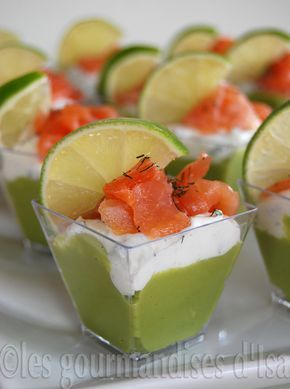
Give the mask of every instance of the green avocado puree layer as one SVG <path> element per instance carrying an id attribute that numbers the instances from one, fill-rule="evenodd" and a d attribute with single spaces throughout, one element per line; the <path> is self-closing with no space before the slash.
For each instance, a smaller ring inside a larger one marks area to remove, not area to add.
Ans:
<path id="1" fill-rule="evenodd" d="M 151 352 L 159 350 L 184 339 L 197 335 L 208 321 L 223 290 L 225 281 L 231 271 L 240 249 L 240 242 L 223 255 L 198 262 L 185 267 L 171 269 L 155 274 L 142 290 L 138 292 L 132 297 L 123 296 L 114 285 L 110 276 L 110 263 L 104 248 L 94 236 L 83 233 L 71 236 L 58 235 L 52 245 L 53 252 L 65 282 L 77 309 L 81 320 L 85 327 L 97 335 L 104 338 L 117 348 L 127 353 L 138 352 Z"/>
<path id="2" fill-rule="evenodd" d="M 289 233 L 283 238 L 278 238 L 270 234 L 263 230 L 257 228 L 255 230 L 260 249 L 266 266 L 269 277 L 273 285 L 282 291 L 286 299 L 290 301 L 290 219 L 289 217 L 284 221 L 285 229 Z"/>
<path id="3" fill-rule="evenodd" d="M 31 205 L 31 200 L 39 198 L 39 189 L 40 185 L 39 180 L 35 180 L 31 178 L 25 177 L 21 177 L 10 181 L 6 181 L 6 188 L 10 201 L 12 204 L 16 214 L 19 223 L 22 230 L 23 234 L 30 242 L 47 246 L 46 241 L 36 216 Z"/>

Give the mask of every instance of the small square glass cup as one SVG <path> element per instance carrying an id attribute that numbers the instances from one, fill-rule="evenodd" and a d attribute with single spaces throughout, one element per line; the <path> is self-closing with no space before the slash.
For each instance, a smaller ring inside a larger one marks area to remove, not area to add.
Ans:
<path id="1" fill-rule="evenodd" d="M 32 207 L 31 201 L 39 196 L 40 180 L 40 174 L 41 164 L 37 155 L 29 152 L 6 148 L 0 148 L 1 168 L 1 172 L 0 176 L 1 182 L 1 186 L 8 204 L 21 230 L 25 247 L 31 247 L 41 251 L 48 251 L 48 247 L 43 233 L 40 227 Z"/>
<path id="2" fill-rule="evenodd" d="M 180 140 L 185 144 L 189 151 L 189 156 L 179 158 L 170 164 L 167 169 L 168 174 L 175 176 L 183 167 L 197 158 L 200 154 L 205 152 L 212 157 L 212 162 L 206 178 L 221 180 L 226 182 L 235 189 L 237 189 L 236 180 L 242 177 L 242 162 L 246 145 L 249 139 L 243 140 L 242 145 L 239 141 L 233 142 L 230 138 L 228 141 L 225 139 L 216 139 L 210 138 L 205 135 L 200 135 L 189 129 L 185 131 L 184 129 L 174 131 Z"/>
<path id="3" fill-rule="evenodd" d="M 44 207 L 36 202 L 32 203 L 44 232 L 61 275 L 80 319 L 84 333 L 89 333 L 97 339 L 116 350 L 136 359 L 144 357 L 156 352 L 168 352 L 171 345 L 181 345 L 190 338 L 200 341 L 214 309 L 224 288 L 225 281 L 230 274 L 255 214 L 255 207 L 249 206 L 246 211 L 229 218 L 216 217 L 214 222 L 193 228 L 155 240 L 149 240 L 136 245 L 117 237 L 113 238 L 86 226 L 82 222 L 78 222 Z"/>
<path id="4" fill-rule="evenodd" d="M 254 185 L 249 184 L 243 180 L 239 180 L 238 184 L 243 194 L 245 199 L 259 199 L 255 201 L 257 208 L 257 215 L 254 227 L 257 240 L 264 262 L 271 285 L 271 291 L 272 301 L 290 309 L 290 198 L 277 193 L 266 190 Z"/>

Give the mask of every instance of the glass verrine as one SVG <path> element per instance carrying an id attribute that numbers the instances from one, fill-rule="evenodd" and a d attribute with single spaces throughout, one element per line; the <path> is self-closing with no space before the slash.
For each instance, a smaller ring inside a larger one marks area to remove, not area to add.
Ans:
<path id="1" fill-rule="evenodd" d="M 8 203 L 14 214 L 23 234 L 24 244 L 42 250 L 47 250 L 47 246 L 45 238 L 34 213 L 31 205 L 31 201 L 39 196 L 41 163 L 38 156 L 34 153 L 15 149 L 4 148 L 0 148 L 0 155 L 2 160 L 1 167 L 1 182 L 4 193 Z"/>
<path id="2" fill-rule="evenodd" d="M 253 134 L 253 131 L 233 130 L 233 132 L 226 134 L 206 135 L 198 134 L 197 131 L 181 126 L 179 127 L 173 128 L 175 133 L 179 138 L 187 147 L 189 151 L 189 155 L 185 157 L 182 157 L 172 162 L 167 169 L 168 174 L 175 176 L 180 170 L 190 162 L 196 159 L 201 153 L 205 152 L 212 157 L 212 162 L 206 178 L 224 181 L 237 190 L 236 180 L 242 177 L 242 162 L 245 148 L 250 139 Z"/>
<path id="3" fill-rule="evenodd" d="M 193 228 L 155 240 L 148 240 L 143 243 L 135 245 L 130 244 L 130 239 L 134 234 L 112 238 L 84 224 L 52 211 L 33 201 L 33 205 L 63 279 L 80 318 L 83 329 L 114 348 L 135 358 L 139 358 L 145 355 L 162 350 L 172 345 L 197 336 L 203 331 L 210 318 L 224 287 L 225 282 L 233 267 L 255 213 L 255 208 L 250 206 L 248 210 L 233 217 L 223 218 L 217 216 L 212 223 Z"/>
<path id="4" fill-rule="evenodd" d="M 257 207 L 257 216 L 255 224 L 255 232 L 258 243 L 267 271 L 271 285 L 272 301 L 290 308 L 290 190 L 279 193 L 275 193 L 247 183 L 240 179 L 239 184 L 245 197 L 250 199 L 255 198 Z"/>

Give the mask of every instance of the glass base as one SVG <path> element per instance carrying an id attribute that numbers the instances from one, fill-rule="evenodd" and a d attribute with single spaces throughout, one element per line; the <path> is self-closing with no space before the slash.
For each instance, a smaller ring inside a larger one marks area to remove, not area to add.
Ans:
<path id="1" fill-rule="evenodd" d="M 88 337 L 96 342 L 112 353 L 119 354 L 124 356 L 135 361 L 142 361 L 146 360 L 146 363 L 151 361 L 153 359 L 160 358 L 189 349 L 205 340 L 207 325 L 196 335 L 168 346 L 165 348 L 152 352 L 145 353 L 139 352 L 127 353 L 119 349 L 113 345 L 108 341 L 102 337 L 96 334 L 82 324 L 81 323 L 81 328 L 83 335 Z"/>
<path id="2" fill-rule="evenodd" d="M 279 305 L 280 305 L 289 310 L 290 310 L 290 301 L 287 299 L 282 291 L 276 287 L 273 287 L 272 294 L 271 292 L 272 302 Z"/>

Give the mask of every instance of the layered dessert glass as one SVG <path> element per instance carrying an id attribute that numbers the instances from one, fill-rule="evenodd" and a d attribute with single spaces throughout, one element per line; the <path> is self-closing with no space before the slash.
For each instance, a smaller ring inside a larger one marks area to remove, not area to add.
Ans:
<path id="1" fill-rule="evenodd" d="M 61 39 L 58 55 L 58 67 L 64 69 L 70 81 L 76 88 L 80 89 L 85 99 L 86 103 L 94 104 L 99 101 L 99 97 L 97 93 L 97 89 L 102 68 L 109 58 L 120 49 L 122 32 L 118 27 L 103 19 L 90 18 L 81 20 L 70 26 Z"/>
<path id="2" fill-rule="evenodd" d="M 46 246 L 46 243 L 31 206 L 31 200 L 38 197 L 39 189 L 39 179 L 42 161 L 40 154 L 40 142 L 46 147 L 41 146 L 41 150 L 48 152 L 48 146 L 52 146 L 52 142 L 49 142 L 49 137 L 41 133 L 44 125 L 50 114 L 54 115 L 69 104 L 75 104 L 82 99 L 81 93 L 70 84 L 64 74 L 50 69 L 44 69 L 40 72 L 28 73 L 12 80 L 1 86 L 0 96 L 5 103 L 5 95 L 14 92 L 16 95 L 15 106 L 7 104 L 7 113 L 2 117 L 1 126 L 3 132 L 0 143 L 0 157 L 1 161 L 0 182 L 6 198 L 16 216 L 24 236 L 24 241 L 26 245 L 32 244 L 38 247 Z M 51 131 L 54 141 L 58 141 L 54 127 Z M 39 82 L 42 87 L 37 87 L 35 82 Z M 25 92 L 29 94 L 25 99 Z"/>
<path id="3" fill-rule="evenodd" d="M 181 124 L 173 124 L 169 126 L 188 148 L 190 157 L 186 157 L 176 161 L 169 167 L 169 173 L 174 175 L 190 160 L 194 159 L 202 152 L 208 153 L 213 159 L 207 178 L 218 179 L 225 181 L 233 187 L 236 187 L 236 180 L 242 176 L 242 162 L 244 154 L 244 150 L 257 129 L 271 111 L 269 107 L 261 103 L 251 103 L 243 93 L 237 88 L 230 84 L 222 83 L 214 92 L 203 100 L 186 115 Z"/>
<path id="4" fill-rule="evenodd" d="M 242 182 L 239 183 L 244 192 L 245 196 L 249 197 L 249 189 L 254 195 L 254 197 L 258 199 L 257 204 L 257 216 L 255 224 L 255 231 L 261 254 L 262 254 L 272 288 L 272 300 L 290 309 L 290 189 L 285 188 L 279 192 L 268 190 Z"/>
<path id="5" fill-rule="evenodd" d="M 75 132 L 56 146 L 46 159 L 42 173 L 41 204 L 33 202 L 34 208 L 65 284 L 78 313 L 84 330 L 118 350 L 136 358 L 161 350 L 192 337 L 200 339 L 221 295 L 227 278 L 233 267 L 255 213 L 255 207 L 250 207 L 246 212 L 238 213 L 240 195 L 224 182 L 204 178 L 210 167 L 211 159 L 207 154 L 201 154 L 198 159 L 188 165 L 174 178 L 168 177 L 161 166 L 166 164 L 162 159 L 167 152 L 162 143 L 163 153 L 154 132 L 157 128 L 167 142 L 169 138 L 183 151 L 184 147 L 169 130 L 157 124 L 136 119 L 114 119 L 96 122 Z M 118 151 L 130 161 L 126 164 L 114 159 L 118 148 L 111 150 L 105 146 L 114 140 L 123 147 Z M 71 175 L 72 163 L 78 171 L 78 176 Z M 111 168 L 114 173 L 105 180 Z M 92 167 L 99 167 L 97 171 L 92 171 Z M 103 165 L 104 160 L 111 163 Z M 132 135 L 136 143 L 131 142 Z"/>
<path id="6" fill-rule="evenodd" d="M 224 288 L 225 282 L 233 267 L 255 213 L 254 208 L 231 217 L 225 217 L 219 214 L 211 216 L 196 216 L 192 218 L 190 227 L 178 233 L 154 240 L 150 240 L 140 233 L 117 236 L 99 220 L 73 220 L 34 202 L 34 207 L 64 282 L 81 321 L 83 331 L 88 332 L 101 341 L 122 352 L 137 358 L 163 349 L 192 337 L 197 337 L 203 333 Z"/>
<path id="7" fill-rule="evenodd" d="M 250 130 L 246 131 L 239 128 L 234 128 L 230 133 L 226 132 L 217 133 L 217 134 L 202 135 L 200 132 L 188 127 L 181 125 L 171 125 L 170 127 L 182 141 L 186 145 L 189 150 L 189 156 L 182 157 L 168 166 L 168 173 L 175 176 L 185 165 L 193 160 L 202 152 L 206 152 L 211 156 L 213 160 L 209 171 L 207 177 L 211 179 L 219 179 L 226 182 L 233 187 L 236 188 L 236 180 L 242 176 L 242 164 L 245 148 L 256 130 Z"/>
<path id="8" fill-rule="evenodd" d="M 288 31 L 285 31 L 272 28 L 262 28 L 250 31 L 237 39 L 227 52 L 227 56 L 233 66 L 228 80 L 238 85 L 247 93 L 251 100 L 264 102 L 275 108 L 281 105 L 289 99 L 290 95 L 290 61 L 289 42 L 290 40 Z"/>
<path id="9" fill-rule="evenodd" d="M 161 55 L 160 51 L 157 47 L 145 45 L 133 45 L 122 48 L 107 61 L 101 70 L 98 88 L 99 94 L 104 102 L 112 104 L 126 117 L 134 117 L 138 116 L 138 104 L 145 82 L 159 64 L 161 59 Z"/>
<path id="10" fill-rule="evenodd" d="M 0 149 L 2 162 L 1 167 L 1 182 L 4 194 L 8 204 L 15 215 L 21 229 L 25 246 L 29 247 L 32 245 L 36 248 L 41 249 L 46 247 L 46 241 L 33 211 L 30 200 L 38 198 L 39 190 L 39 180 L 41 167 L 41 163 L 38 156 L 35 151 L 36 138 L 24 143 L 20 146 L 14 149 L 4 148 Z"/>
<path id="11" fill-rule="evenodd" d="M 21 229 L 25 246 L 47 251 L 47 245 L 41 229 L 33 211 L 31 204 L 32 199 L 38 199 L 40 187 L 40 175 L 43 159 L 56 142 L 60 140 L 66 135 L 80 126 L 95 120 L 106 117 L 113 117 L 117 116 L 117 110 L 108 106 L 100 106 L 92 107 L 75 104 L 69 104 L 57 110 L 52 110 L 47 118 L 41 122 L 41 126 L 36 125 L 35 132 L 29 139 L 17 144 L 12 148 L 0 147 L 1 169 L 1 183 L 7 202 L 15 215 Z"/>
<path id="12" fill-rule="evenodd" d="M 241 177 L 241 171 L 243 151 L 257 129 L 272 110 L 264 103 L 252 103 L 240 89 L 226 80 L 231 69 L 231 63 L 219 54 L 205 52 L 203 53 L 193 53 L 180 55 L 160 65 L 147 80 L 140 96 L 139 107 L 140 116 L 144 119 L 158 121 L 167 125 L 187 147 L 189 151 L 189 158 L 175 160 L 167 168 L 168 173 L 174 176 L 190 160 L 196 159 L 201 152 L 206 152 L 213 158 L 208 177 L 225 181 L 233 186 L 237 178 Z"/>

